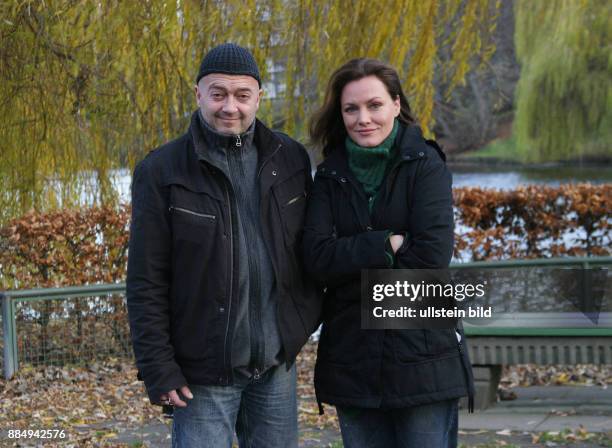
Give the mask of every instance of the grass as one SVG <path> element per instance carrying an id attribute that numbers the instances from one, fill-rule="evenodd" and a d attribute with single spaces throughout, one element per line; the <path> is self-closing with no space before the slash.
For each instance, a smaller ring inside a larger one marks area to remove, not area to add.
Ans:
<path id="1" fill-rule="evenodd" d="M 515 136 L 512 135 L 507 138 L 498 138 L 481 148 L 460 153 L 455 157 L 459 160 L 468 161 L 496 161 L 526 164 L 528 161 L 525 154 L 520 153 Z M 570 162 L 575 161 L 581 163 L 582 158 L 585 163 L 596 162 L 601 159 L 609 161 L 611 156 L 608 151 L 601 150 L 595 151 L 584 151 L 581 159 L 581 151 L 577 150 L 571 157 L 557 160 L 553 156 L 547 160 L 542 160 L 536 163 L 561 162 Z"/>
<path id="2" fill-rule="evenodd" d="M 476 150 L 466 152 L 459 155 L 459 158 L 464 160 L 475 159 L 494 159 L 507 161 L 520 162 L 522 160 L 516 144 L 516 140 L 514 136 L 506 139 L 496 139 L 484 147 Z"/>

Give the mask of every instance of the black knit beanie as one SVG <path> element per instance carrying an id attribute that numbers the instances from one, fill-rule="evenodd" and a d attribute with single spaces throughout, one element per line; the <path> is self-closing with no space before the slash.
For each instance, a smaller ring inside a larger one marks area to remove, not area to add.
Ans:
<path id="1" fill-rule="evenodd" d="M 256 79 L 261 88 L 260 74 L 255 60 L 251 52 L 247 49 L 232 43 L 224 43 L 210 50 L 203 59 L 196 79 L 196 85 L 202 77 L 208 74 L 215 73 L 220 73 L 232 75 L 247 75 Z"/>

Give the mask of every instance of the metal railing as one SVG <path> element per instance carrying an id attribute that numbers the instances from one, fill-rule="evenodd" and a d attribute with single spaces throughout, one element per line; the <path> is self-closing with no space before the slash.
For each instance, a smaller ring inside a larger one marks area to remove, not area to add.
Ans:
<path id="1" fill-rule="evenodd" d="M 612 290 L 603 291 L 603 299 L 602 308 L 598 314 L 598 319 L 595 323 L 584 313 L 567 310 L 563 312 L 547 310 L 538 310 L 536 306 L 534 311 L 524 312 L 524 310 L 500 314 L 487 325 L 471 325 L 468 320 L 464 323 L 466 335 L 519 336 L 612 336 L 612 303 L 608 303 L 612 297 Z M 466 263 L 455 263 L 450 266 L 456 270 L 475 270 L 479 269 L 494 270 L 501 273 L 505 268 L 555 268 L 580 270 L 583 275 L 579 276 L 574 275 L 574 280 L 581 280 L 582 289 L 580 292 L 582 305 L 593 308 L 594 303 L 585 303 L 593 300 L 594 295 L 592 278 L 587 275 L 588 270 L 612 266 L 612 256 L 602 256 L 600 257 L 582 257 L 489 261 L 482 261 Z M 525 281 L 524 277 L 528 272 L 524 269 L 515 271 L 518 281 Z M 610 282 L 611 274 L 606 272 L 608 286 L 612 287 Z M 551 270 L 543 272 L 555 272 Z"/>
<path id="2" fill-rule="evenodd" d="M 125 284 L 103 284 L 73 287 L 8 291 L 0 294 L 2 301 L 2 319 L 4 354 L 3 370 L 5 378 L 11 378 L 22 363 L 37 365 L 60 365 L 94 359 L 103 359 L 109 357 L 132 357 L 132 350 L 130 340 L 125 297 Z"/>
<path id="3" fill-rule="evenodd" d="M 5 378 L 11 378 L 18 369 L 20 363 L 59 365 L 93 359 L 102 359 L 109 356 L 120 357 L 133 357 L 130 340 L 125 297 L 125 284 L 121 283 L 58 288 L 9 291 L 0 294 L 2 301 L 2 338 L 4 355 L 3 369 Z M 540 313 L 541 317 L 545 317 L 547 324 L 542 326 L 543 320 L 537 318 L 537 313 L 522 316 L 516 313 L 509 313 L 505 318 L 511 324 L 503 325 L 504 319 L 498 320 L 494 325 L 483 327 L 472 327 L 466 323 L 466 334 L 480 335 L 487 334 L 535 336 L 554 335 L 599 336 L 612 337 L 612 313 L 605 313 L 595 326 L 586 319 L 584 324 L 569 326 L 563 323 L 568 314 L 562 312 L 556 321 L 551 313 Z M 546 267 L 573 267 L 585 270 L 590 268 L 612 265 L 612 257 L 567 258 L 460 263 L 452 264 L 450 268 L 459 269 Z M 552 322 L 561 322 L 554 328 L 548 328 Z M 570 316 L 575 324 L 575 317 Z"/>

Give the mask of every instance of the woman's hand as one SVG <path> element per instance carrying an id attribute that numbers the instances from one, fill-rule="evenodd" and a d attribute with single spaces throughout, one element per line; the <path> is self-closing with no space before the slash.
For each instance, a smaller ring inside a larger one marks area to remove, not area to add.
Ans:
<path id="1" fill-rule="evenodd" d="M 403 243 L 404 239 L 404 235 L 392 235 L 389 240 L 390 243 L 394 254 L 396 253 Z"/>

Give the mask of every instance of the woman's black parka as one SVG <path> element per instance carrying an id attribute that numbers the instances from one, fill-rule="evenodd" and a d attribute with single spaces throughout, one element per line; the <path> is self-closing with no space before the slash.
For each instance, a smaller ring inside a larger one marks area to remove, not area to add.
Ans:
<path id="1" fill-rule="evenodd" d="M 384 179 L 370 214 L 365 192 L 349 168 L 345 146 L 334 149 L 318 168 L 309 200 L 304 230 L 303 251 L 305 266 L 319 283 L 327 288 L 323 308 L 323 326 L 320 338 L 315 373 L 315 387 L 318 401 L 338 405 L 378 408 L 406 407 L 470 395 L 470 409 L 473 401 L 473 383 L 471 369 L 461 329 L 462 342 L 458 342 L 454 329 L 438 330 L 361 330 L 360 270 L 388 268 L 389 262 L 385 252 L 385 242 L 389 231 L 407 234 L 404 243 L 396 253 L 395 268 L 426 269 L 447 268 L 453 252 L 453 219 L 451 175 L 446 166 L 444 155 L 434 141 L 425 141 L 418 127 L 401 124 L 395 144 L 393 161 Z"/>

